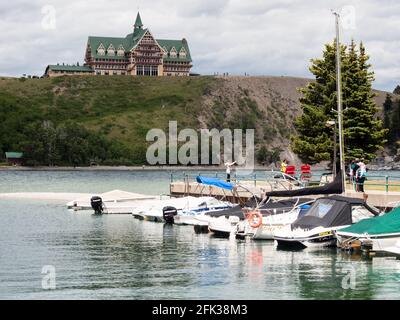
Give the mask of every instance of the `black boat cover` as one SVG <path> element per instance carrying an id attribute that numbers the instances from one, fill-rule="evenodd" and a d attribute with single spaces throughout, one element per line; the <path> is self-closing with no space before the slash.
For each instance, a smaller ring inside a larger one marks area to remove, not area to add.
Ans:
<path id="1" fill-rule="evenodd" d="M 351 225 L 352 223 L 352 206 L 363 206 L 374 215 L 380 214 L 376 211 L 367 205 L 363 199 L 343 197 L 344 196 L 331 196 L 317 199 L 305 214 L 296 220 L 292 225 L 292 229 L 298 228 L 307 229 L 312 229 L 320 226 L 325 228 L 338 226 Z"/>
<path id="2" fill-rule="evenodd" d="M 272 191 L 265 194 L 268 197 L 296 197 L 309 195 L 334 194 L 340 194 L 343 192 L 342 181 L 342 175 L 340 170 L 334 180 L 330 183 L 326 184 L 322 186 L 302 188 L 300 189 L 290 190 Z"/>
<path id="3" fill-rule="evenodd" d="M 259 210 L 260 210 L 262 214 L 269 213 L 264 211 L 274 210 L 278 210 L 277 211 L 286 209 L 285 212 L 292 208 L 296 205 L 299 205 L 313 201 L 315 199 L 307 198 L 295 198 L 293 199 L 287 199 L 272 201 L 270 201 L 260 206 Z M 239 205 L 227 209 L 207 212 L 206 214 L 212 217 L 229 216 L 236 216 L 242 219 L 246 218 L 245 217 L 244 213 Z"/>

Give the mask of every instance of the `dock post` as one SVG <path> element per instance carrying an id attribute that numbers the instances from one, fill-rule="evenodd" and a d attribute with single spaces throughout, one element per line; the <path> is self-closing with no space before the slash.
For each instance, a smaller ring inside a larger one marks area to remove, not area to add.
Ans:
<path id="1" fill-rule="evenodd" d="M 254 185 L 256 188 L 257 184 L 257 176 L 255 172 L 254 174 Z"/>
<path id="2" fill-rule="evenodd" d="M 386 186 L 386 193 L 388 193 L 389 189 L 389 179 L 388 175 L 385 176 Z"/>

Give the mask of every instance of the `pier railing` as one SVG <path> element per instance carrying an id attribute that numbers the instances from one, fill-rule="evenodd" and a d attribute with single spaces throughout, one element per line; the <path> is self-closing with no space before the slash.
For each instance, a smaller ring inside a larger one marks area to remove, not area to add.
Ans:
<path id="1" fill-rule="evenodd" d="M 389 175 L 368 175 L 364 183 L 364 188 L 367 192 L 367 190 L 379 190 L 384 191 L 387 193 L 391 191 L 400 191 L 400 177 L 393 177 Z M 356 192 L 358 188 L 362 183 L 356 181 L 356 180 L 351 181 L 350 182 L 348 178 L 348 182 Z"/>
<path id="2" fill-rule="evenodd" d="M 367 176 L 364 185 L 364 190 L 377 190 L 384 191 L 387 193 L 395 191 L 400 192 L 400 176 L 373 174 Z M 275 176 L 281 173 L 278 171 L 257 171 L 250 174 L 243 174 L 231 173 L 231 182 L 242 182 L 244 181 L 249 182 L 256 187 L 263 184 L 271 182 Z M 189 172 L 170 172 L 170 182 L 185 181 L 186 183 L 195 182 L 197 175 L 200 175 L 217 178 L 222 180 L 226 180 L 226 172 L 221 171 L 197 172 L 193 171 Z M 319 185 L 321 180 L 323 184 L 328 182 L 327 176 L 331 173 L 324 171 L 315 171 L 310 179 L 303 180 L 300 173 L 293 176 L 299 181 L 301 186 L 306 186 Z M 351 181 L 347 177 L 347 186 L 351 188 L 355 191 L 357 191 L 357 186 L 361 184 L 356 181 Z"/>

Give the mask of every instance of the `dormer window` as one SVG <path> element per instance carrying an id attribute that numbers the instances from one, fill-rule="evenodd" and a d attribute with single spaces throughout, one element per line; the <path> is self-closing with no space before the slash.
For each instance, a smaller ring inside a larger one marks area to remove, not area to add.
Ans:
<path id="1" fill-rule="evenodd" d="M 105 54 L 105 49 L 103 45 L 104 44 L 100 44 L 98 48 L 97 49 L 97 54 L 101 56 L 104 56 Z"/>
<path id="2" fill-rule="evenodd" d="M 186 58 L 187 53 L 184 47 L 183 46 L 179 52 L 179 57 L 182 58 Z"/>
<path id="3" fill-rule="evenodd" d="M 125 50 L 123 46 L 121 44 L 118 48 L 117 53 L 118 56 L 124 56 L 125 54 Z"/>
<path id="4" fill-rule="evenodd" d="M 170 57 L 175 58 L 177 57 L 177 52 L 175 48 L 176 47 L 172 47 L 171 51 L 170 52 Z"/>
<path id="5" fill-rule="evenodd" d="M 168 51 L 166 47 L 165 46 L 161 49 L 163 49 L 163 56 L 166 57 L 168 56 Z"/>
<path id="6" fill-rule="evenodd" d="M 107 50 L 107 55 L 110 56 L 114 56 L 115 54 L 115 49 L 113 45 L 111 44 L 110 44 Z"/>

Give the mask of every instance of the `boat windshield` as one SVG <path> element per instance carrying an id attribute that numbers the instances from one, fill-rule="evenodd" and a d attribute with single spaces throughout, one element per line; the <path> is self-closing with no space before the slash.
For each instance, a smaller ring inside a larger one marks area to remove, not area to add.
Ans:
<path id="1" fill-rule="evenodd" d="M 304 216 L 308 216 L 317 217 L 321 219 L 324 218 L 327 213 L 331 210 L 335 203 L 335 201 L 334 200 L 326 199 L 321 199 L 315 203 L 308 211 Z"/>

